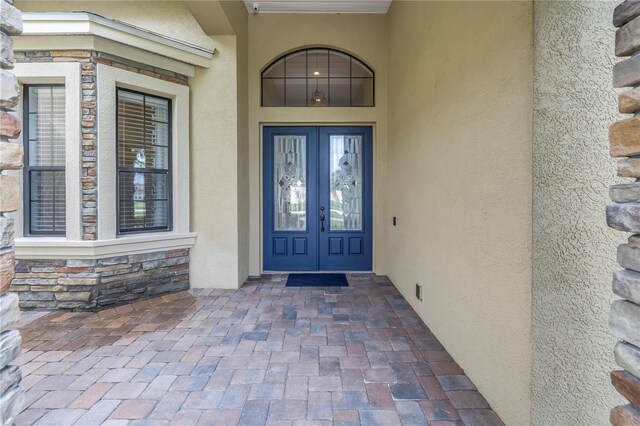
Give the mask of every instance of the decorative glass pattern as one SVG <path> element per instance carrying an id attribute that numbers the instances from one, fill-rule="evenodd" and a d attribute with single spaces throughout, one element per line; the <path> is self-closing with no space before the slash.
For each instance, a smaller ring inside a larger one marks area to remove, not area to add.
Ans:
<path id="1" fill-rule="evenodd" d="M 362 163 L 363 165 L 362 136 L 353 136 L 331 135 L 330 140 L 330 168 L 329 172 L 330 182 L 330 229 L 340 231 L 357 231 L 362 230 L 363 212 L 363 190 L 362 186 L 363 178 Z"/>
<path id="2" fill-rule="evenodd" d="M 25 217 L 27 234 L 51 234 L 64 235 L 66 227 L 65 169 L 65 141 L 66 137 L 65 116 L 65 89 L 63 85 L 35 85 L 25 87 L 25 141 L 26 145 L 25 178 Z"/>
<path id="3" fill-rule="evenodd" d="M 307 164 L 307 143 L 306 136 L 293 136 L 287 135 L 274 137 L 274 217 L 274 230 L 279 231 L 301 231 L 306 230 L 307 224 Z"/>
<path id="4" fill-rule="evenodd" d="M 161 230 L 170 230 L 170 201 L 171 197 L 170 176 L 170 100 L 130 91 L 118 89 L 117 129 L 118 179 L 118 205 L 119 233 Z"/>
<path id="5" fill-rule="evenodd" d="M 312 48 L 292 52 L 276 60 L 265 69 L 262 74 L 262 107 L 309 107 L 313 106 L 318 107 L 326 106 L 337 107 L 367 107 L 374 106 L 374 73 L 367 65 L 350 55 L 331 49 Z"/>

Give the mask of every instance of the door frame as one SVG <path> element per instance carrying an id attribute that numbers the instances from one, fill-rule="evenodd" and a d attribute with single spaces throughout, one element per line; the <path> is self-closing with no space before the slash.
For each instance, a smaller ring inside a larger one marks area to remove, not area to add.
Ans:
<path id="1" fill-rule="evenodd" d="M 316 122 L 260 122 L 259 125 L 259 223 L 259 232 L 260 236 L 259 247 L 259 251 L 260 273 L 287 273 L 292 271 L 273 271 L 264 269 L 264 127 L 370 127 L 372 136 L 371 147 L 372 145 L 372 217 L 372 271 L 356 271 L 356 273 L 363 273 L 374 272 L 376 269 L 376 244 L 377 228 L 376 223 L 377 219 L 378 199 L 376 191 L 377 185 L 377 151 L 376 122 L 324 122 L 320 123 Z M 313 271 L 313 273 L 325 273 L 350 272 L 352 271 Z"/>

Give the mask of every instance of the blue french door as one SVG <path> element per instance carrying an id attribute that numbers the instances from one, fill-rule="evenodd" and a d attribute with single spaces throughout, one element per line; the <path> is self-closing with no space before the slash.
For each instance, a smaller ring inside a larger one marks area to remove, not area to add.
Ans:
<path id="1" fill-rule="evenodd" d="M 263 187 L 264 269 L 268 271 L 368 271 L 372 269 L 372 129 L 368 127 L 265 127 L 263 137 L 264 183 Z"/>

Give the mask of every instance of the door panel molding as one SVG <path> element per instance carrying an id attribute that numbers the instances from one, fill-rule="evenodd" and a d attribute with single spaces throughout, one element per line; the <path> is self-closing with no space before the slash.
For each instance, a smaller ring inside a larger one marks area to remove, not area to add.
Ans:
<path id="1" fill-rule="evenodd" d="M 372 271 L 373 247 L 373 133 L 371 126 L 263 126 L 263 201 L 262 205 L 263 233 L 263 271 Z M 304 153 L 306 171 L 300 172 L 302 153 Z M 305 149 L 301 148 L 300 141 L 303 136 Z M 301 202 L 303 192 L 306 203 Z"/>

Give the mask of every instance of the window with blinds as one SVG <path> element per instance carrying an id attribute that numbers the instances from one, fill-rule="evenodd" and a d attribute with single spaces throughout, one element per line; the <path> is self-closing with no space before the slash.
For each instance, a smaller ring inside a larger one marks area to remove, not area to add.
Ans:
<path id="1" fill-rule="evenodd" d="M 25 152 L 24 183 L 25 199 L 24 206 L 26 235 L 64 235 L 66 226 L 65 177 L 65 89 L 63 85 L 33 85 L 24 87 L 24 130 Z"/>
<path id="2" fill-rule="evenodd" d="M 171 100 L 128 90 L 117 89 L 117 125 L 118 227 L 119 233 L 158 231 L 171 230 L 171 124 Z"/>

